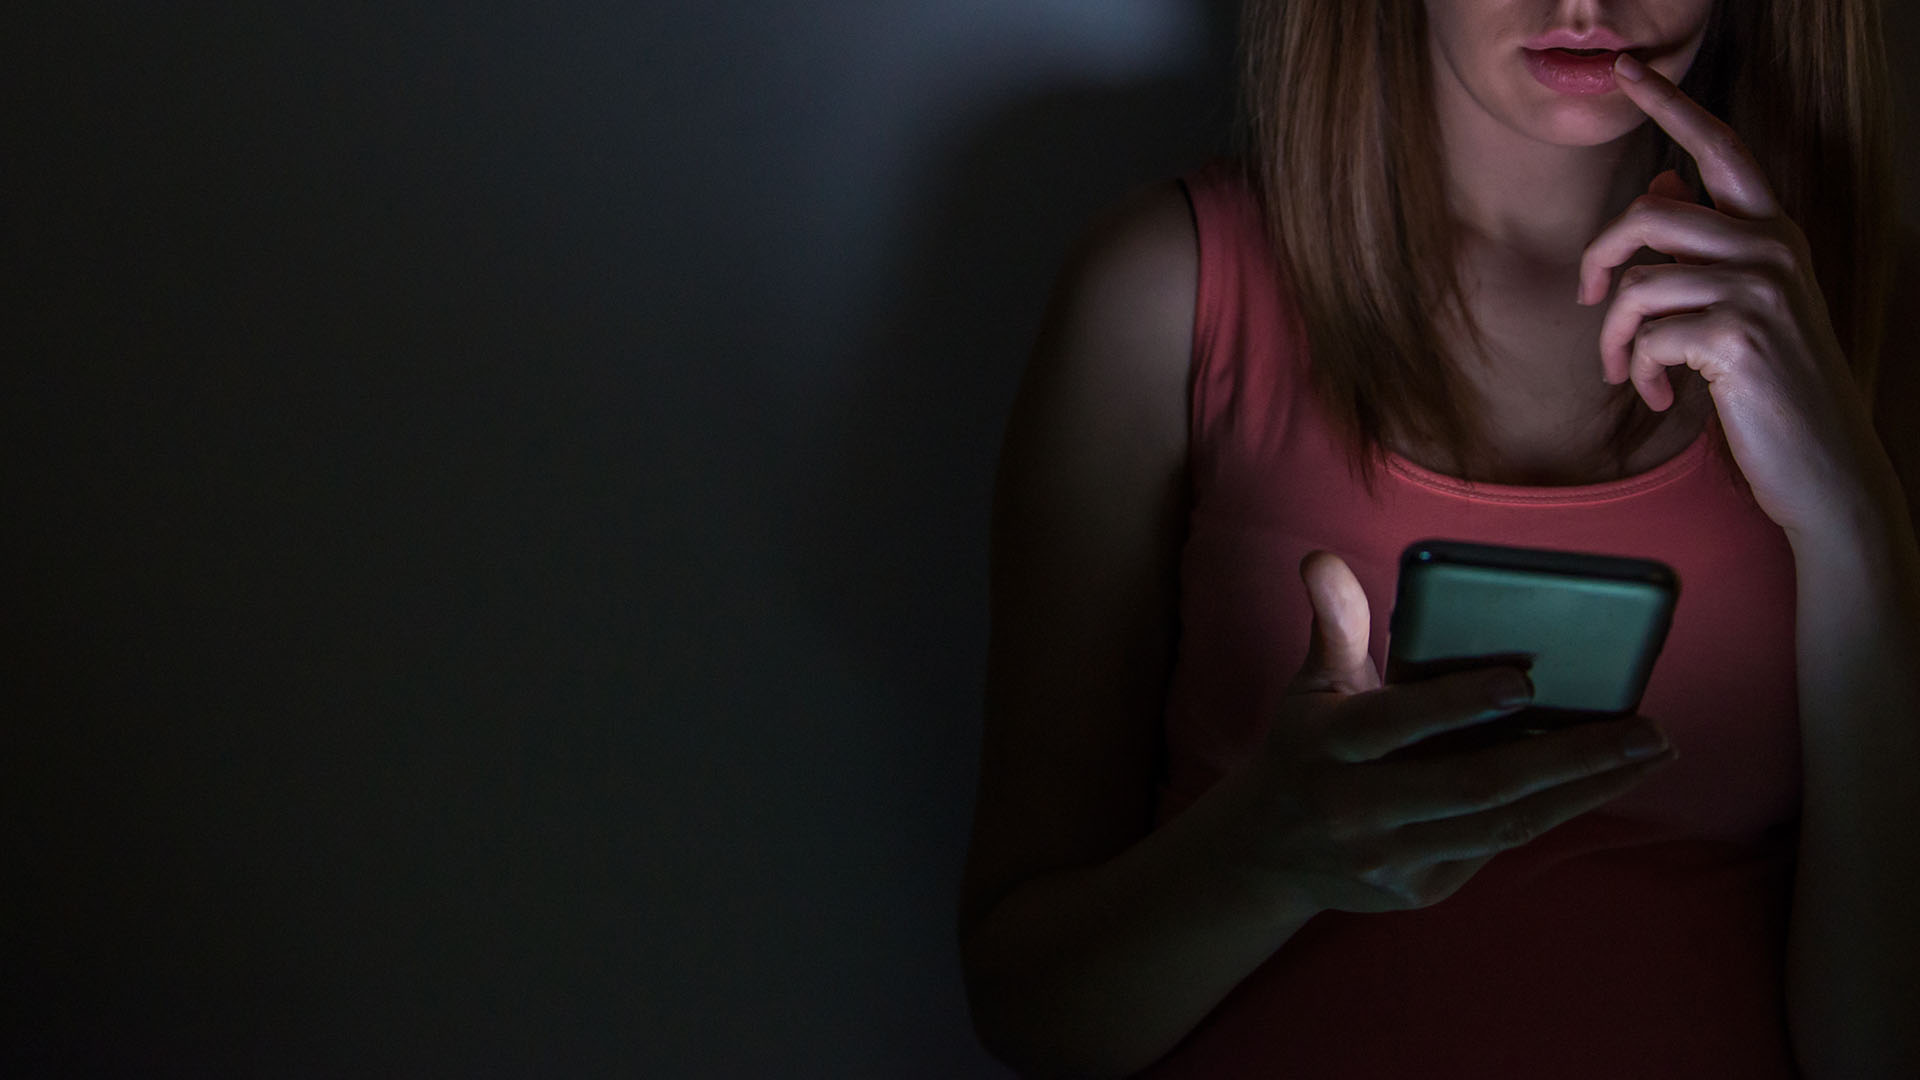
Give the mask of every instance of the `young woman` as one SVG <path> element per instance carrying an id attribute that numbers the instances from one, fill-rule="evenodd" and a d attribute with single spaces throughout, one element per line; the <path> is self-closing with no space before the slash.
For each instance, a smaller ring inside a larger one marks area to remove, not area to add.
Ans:
<path id="1" fill-rule="evenodd" d="M 1064 271 L 1009 425 L 995 509 L 991 639 L 981 785 L 960 921 L 970 1000 L 983 1041 L 1021 1071 L 1068 1075 L 1425 1077 L 1916 1076 L 1920 1063 L 1920 556 L 1906 491 L 1920 478 L 1920 352 L 1885 317 L 1920 302 L 1920 268 L 1891 229 L 1885 68 L 1876 3 L 1856 0 L 1249 0 L 1244 20 L 1247 153 L 1135 196 L 1095 225 Z M 1531 692 L 1520 672 L 1463 674 L 1384 688 L 1379 675 L 1399 550 L 1428 536 L 1656 558 L 1677 568 L 1684 590 L 1639 717 L 1468 751 L 1407 758 L 1395 749 L 1514 710 Z"/>

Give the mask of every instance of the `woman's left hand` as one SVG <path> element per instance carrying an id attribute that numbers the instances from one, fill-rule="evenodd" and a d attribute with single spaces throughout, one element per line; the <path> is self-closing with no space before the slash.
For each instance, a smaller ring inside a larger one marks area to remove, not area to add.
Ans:
<path id="1" fill-rule="evenodd" d="M 1665 368 L 1685 364 L 1704 376 L 1732 453 L 1762 510 L 1794 539 L 1828 533 L 1882 502 L 1891 466 L 1873 428 L 1870 408 L 1856 385 L 1832 327 L 1803 231 L 1783 214 L 1762 171 L 1737 134 L 1662 75 L 1624 55 L 1616 66 L 1616 85 L 1695 159 L 1712 208 L 1689 201 L 1686 186 L 1669 170 L 1591 242 L 1581 258 L 1580 304 L 1603 301 L 1612 271 L 1645 247 L 1672 256 L 1677 263 L 1631 266 L 1623 272 L 1599 337 L 1603 378 L 1616 385 L 1630 378 L 1649 407 L 1662 412 L 1675 400 Z M 1645 74 L 1636 82 L 1626 76 L 1629 64 Z"/>

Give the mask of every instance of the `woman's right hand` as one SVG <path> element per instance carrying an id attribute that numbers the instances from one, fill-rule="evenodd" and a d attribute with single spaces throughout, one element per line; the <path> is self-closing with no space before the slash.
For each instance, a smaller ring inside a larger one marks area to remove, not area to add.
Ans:
<path id="1" fill-rule="evenodd" d="M 1315 611 L 1307 660 L 1289 688 L 1262 752 L 1234 777 L 1231 854 L 1253 874 L 1256 886 L 1297 900 L 1314 910 L 1376 912 L 1428 906 L 1450 896 L 1497 853 L 1515 847 L 1626 792 L 1676 756 L 1657 727 L 1643 717 L 1583 725 L 1475 750 L 1414 758 L 1388 756 L 1425 738 L 1504 716 L 1530 703 L 1531 687 L 1517 668 L 1484 669 L 1385 687 L 1367 652 L 1370 610 L 1364 591 L 1345 562 L 1321 550 L 1304 558 L 1300 569 Z"/>

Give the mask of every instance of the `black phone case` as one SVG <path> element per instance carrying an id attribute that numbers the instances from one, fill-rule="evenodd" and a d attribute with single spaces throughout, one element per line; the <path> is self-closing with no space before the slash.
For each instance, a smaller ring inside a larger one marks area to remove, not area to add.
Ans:
<path id="1" fill-rule="evenodd" d="M 1635 712 L 1666 638 L 1679 592 L 1679 579 L 1671 568 L 1654 560 L 1432 539 L 1413 543 L 1403 551 L 1391 620 L 1386 681 L 1391 684 L 1484 667 L 1515 666 L 1527 670 L 1536 687 L 1534 706 L 1444 737 L 1436 746 L 1476 745 L 1585 722 L 1623 717 Z"/>

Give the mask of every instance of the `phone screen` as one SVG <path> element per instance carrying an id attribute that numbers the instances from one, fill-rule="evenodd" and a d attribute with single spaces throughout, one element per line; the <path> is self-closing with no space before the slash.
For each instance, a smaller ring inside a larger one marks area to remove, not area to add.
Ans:
<path id="1" fill-rule="evenodd" d="M 1386 682 L 1406 682 L 1471 668 L 1510 665 L 1526 669 L 1535 686 L 1534 706 L 1502 721 L 1507 728 L 1539 730 L 1631 714 L 1637 707 L 1668 632 L 1680 585 L 1672 569 L 1655 561 L 1594 554 L 1427 539 L 1404 550 L 1390 627 Z"/>

